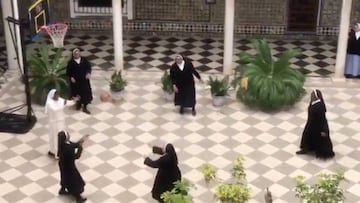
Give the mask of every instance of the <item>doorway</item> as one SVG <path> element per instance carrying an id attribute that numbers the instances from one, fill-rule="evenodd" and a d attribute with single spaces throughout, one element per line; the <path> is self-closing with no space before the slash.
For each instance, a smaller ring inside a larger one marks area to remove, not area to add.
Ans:
<path id="1" fill-rule="evenodd" d="M 320 0 L 289 0 L 288 3 L 288 18 L 287 31 L 292 32 L 316 32 L 316 28 L 318 23 L 319 7 Z"/>

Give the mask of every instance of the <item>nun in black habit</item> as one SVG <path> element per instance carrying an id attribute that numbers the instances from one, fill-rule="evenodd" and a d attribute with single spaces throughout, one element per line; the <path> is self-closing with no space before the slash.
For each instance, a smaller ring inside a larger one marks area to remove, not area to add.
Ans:
<path id="1" fill-rule="evenodd" d="M 195 117 L 196 113 L 195 105 L 196 103 L 196 97 L 194 76 L 198 78 L 202 82 L 200 75 L 195 69 L 193 65 L 190 61 L 184 59 L 184 57 L 178 54 L 175 58 L 175 63 L 171 66 L 170 71 L 170 77 L 172 81 L 175 94 L 174 104 L 180 106 L 180 114 L 184 114 L 184 108 L 192 108 L 192 113 Z"/>
<path id="2" fill-rule="evenodd" d="M 92 99 L 93 99 L 91 86 L 90 83 L 91 69 L 91 65 L 89 61 L 80 55 L 80 49 L 75 48 L 72 53 L 72 59 L 68 63 L 66 73 L 70 81 L 71 93 L 71 98 L 77 98 L 77 102 L 76 109 L 79 110 L 82 108 L 83 112 L 90 114 L 90 112 L 87 107 L 89 103 L 91 103 Z"/>
<path id="3" fill-rule="evenodd" d="M 345 69 L 345 76 L 348 78 L 359 78 L 360 76 L 360 23 L 355 23 L 352 29 L 349 34 L 347 51 Z"/>
<path id="4" fill-rule="evenodd" d="M 331 141 L 329 132 L 329 128 L 326 116 L 326 107 L 321 91 L 316 89 L 316 90 L 312 91 L 311 96 L 311 100 L 308 109 L 308 119 L 305 126 L 302 137 L 300 146 L 300 150 L 295 153 L 298 154 L 310 154 L 314 153 L 317 158 L 324 159 L 328 159 L 333 157 L 336 155 L 333 151 L 333 146 Z"/>
<path id="5" fill-rule="evenodd" d="M 174 182 L 181 180 L 181 174 L 180 170 L 178 166 L 178 161 L 176 153 L 174 148 L 172 144 L 166 144 L 165 151 L 159 147 L 153 147 L 153 153 L 159 154 L 162 156 L 156 160 L 153 160 L 148 157 L 145 158 L 144 164 L 150 167 L 154 168 L 158 168 L 158 171 L 156 175 L 152 191 L 152 197 L 160 203 L 163 203 L 163 200 L 161 198 L 161 194 L 174 188 Z"/>
<path id="6" fill-rule="evenodd" d="M 85 139 L 89 135 L 87 135 L 82 138 L 77 142 L 70 142 L 70 136 L 66 131 L 62 131 L 58 133 L 58 153 L 59 159 L 60 179 L 60 183 L 61 187 L 59 191 L 59 195 L 64 195 L 68 194 L 73 196 L 76 200 L 77 203 L 83 203 L 87 199 L 81 196 L 84 190 L 85 183 L 78 170 L 76 167 L 75 162 L 76 159 L 79 159 L 82 153 L 83 149 L 82 145 Z"/>

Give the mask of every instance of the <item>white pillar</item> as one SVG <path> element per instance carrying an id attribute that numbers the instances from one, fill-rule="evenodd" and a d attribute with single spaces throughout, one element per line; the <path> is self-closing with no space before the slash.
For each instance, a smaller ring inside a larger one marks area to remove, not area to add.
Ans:
<path id="1" fill-rule="evenodd" d="M 15 48 L 12 37 L 11 36 L 11 32 L 12 32 L 14 37 L 15 37 L 14 24 L 10 22 L 10 29 L 9 26 L 8 21 L 5 19 L 8 17 L 13 17 L 13 13 L 11 3 L 11 1 L 7 0 L 1 0 L 1 3 L 3 18 L 4 32 L 6 45 L 7 55 L 8 68 L 11 69 L 17 69 L 18 65 L 16 53 Z"/>
<path id="2" fill-rule="evenodd" d="M 348 36 L 349 29 L 350 25 L 350 21 L 351 11 L 352 0 L 342 0 L 341 19 L 339 29 L 338 43 L 337 48 L 337 52 L 335 70 L 334 79 L 343 79 L 344 77 L 345 64 L 347 48 Z"/>
<path id="3" fill-rule="evenodd" d="M 225 12 L 224 33 L 224 46 L 223 67 L 223 74 L 225 75 L 229 75 L 232 73 L 233 67 L 233 51 L 234 31 L 234 25 L 235 5 L 235 0 L 225 0 Z"/>
<path id="4" fill-rule="evenodd" d="M 22 75 L 24 73 L 23 64 L 23 56 L 21 43 L 20 26 L 21 25 L 17 25 L 19 24 L 15 25 L 15 29 L 16 43 L 18 54 L 20 66 L 21 71 Z M 20 20 L 19 14 L 18 1 L 19 0 L 12 0 L 13 6 L 13 10 L 14 18 L 18 20 Z"/>
<path id="5" fill-rule="evenodd" d="M 114 59 L 115 69 L 118 70 L 123 70 L 123 38 L 122 19 L 122 9 L 121 0 L 112 0 L 113 21 L 113 31 L 114 51 Z"/>
<path id="6" fill-rule="evenodd" d="M 130 20 L 134 19 L 133 18 L 133 0 L 127 0 L 127 9 L 126 7 L 127 11 L 127 18 Z"/>

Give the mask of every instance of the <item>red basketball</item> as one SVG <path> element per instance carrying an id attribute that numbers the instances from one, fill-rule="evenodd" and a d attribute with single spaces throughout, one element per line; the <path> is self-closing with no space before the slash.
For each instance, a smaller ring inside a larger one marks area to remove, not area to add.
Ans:
<path id="1" fill-rule="evenodd" d="M 111 99 L 111 94 L 107 92 L 102 92 L 100 96 L 100 100 L 103 102 L 110 102 L 112 98 Z"/>

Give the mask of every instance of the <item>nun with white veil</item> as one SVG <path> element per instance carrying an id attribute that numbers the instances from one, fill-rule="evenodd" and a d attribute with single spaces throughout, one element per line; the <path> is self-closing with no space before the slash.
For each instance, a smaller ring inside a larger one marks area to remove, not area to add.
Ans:
<path id="1" fill-rule="evenodd" d="M 58 141 L 57 136 L 60 131 L 65 131 L 66 129 L 65 119 L 65 115 L 63 110 L 66 105 L 72 102 L 67 102 L 67 100 L 60 97 L 56 89 L 51 89 L 48 94 L 45 106 L 45 113 L 47 114 L 49 122 L 49 145 L 50 149 L 49 150 L 48 155 L 58 158 L 57 151 L 58 146 L 57 139 Z"/>

